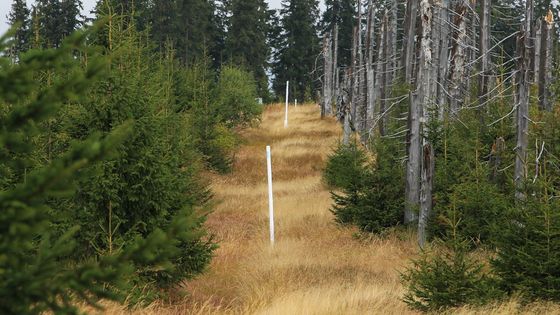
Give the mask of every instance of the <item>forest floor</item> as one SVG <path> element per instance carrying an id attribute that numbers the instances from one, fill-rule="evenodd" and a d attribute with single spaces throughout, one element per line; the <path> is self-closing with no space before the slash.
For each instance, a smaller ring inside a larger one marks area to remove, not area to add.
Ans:
<path id="1" fill-rule="evenodd" d="M 331 202 L 329 190 L 322 184 L 322 170 L 329 154 L 340 138 L 340 125 L 332 118 L 320 119 L 319 109 L 315 104 L 290 108 L 288 129 L 283 126 L 284 107 L 280 105 L 266 106 L 260 125 L 243 133 L 244 144 L 236 155 L 233 172 L 226 175 L 210 175 L 216 202 L 215 210 L 209 215 L 207 226 L 219 244 L 212 262 L 204 274 L 185 284 L 186 296 L 172 303 L 160 302 L 131 312 L 135 314 L 405 314 L 414 314 L 401 299 L 404 293 L 399 274 L 417 253 L 414 235 L 403 232 L 391 233 L 383 237 L 365 237 L 356 230 L 337 225 L 330 210 Z M 273 183 L 276 227 L 276 243 L 271 247 L 268 235 L 268 205 L 265 146 L 270 144 L 272 152 Z M 455 309 L 453 313 L 470 314 L 477 313 L 508 314 L 521 311 L 514 300 L 484 309 Z M 538 305 L 523 312 L 551 313 L 555 308 Z M 128 314 L 120 305 L 108 306 L 104 313 Z"/>

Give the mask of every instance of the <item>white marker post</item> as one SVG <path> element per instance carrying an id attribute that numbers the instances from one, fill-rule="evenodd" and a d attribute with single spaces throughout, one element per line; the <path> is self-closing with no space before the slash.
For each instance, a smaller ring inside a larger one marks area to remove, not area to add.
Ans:
<path id="1" fill-rule="evenodd" d="M 295 99 L 295 107 L 297 107 L 297 99 Z"/>
<path id="2" fill-rule="evenodd" d="M 286 84 L 286 93 L 285 110 L 285 114 L 284 127 L 287 128 L 288 124 L 288 108 L 289 90 L 289 81 L 287 81 Z"/>
<path id="3" fill-rule="evenodd" d="M 274 245 L 274 214 L 273 203 L 272 180 L 272 176 L 271 155 L 271 151 L 270 146 L 266 146 L 267 163 L 268 185 L 269 207 L 269 219 L 270 235 L 270 239 L 271 245 Z"/>

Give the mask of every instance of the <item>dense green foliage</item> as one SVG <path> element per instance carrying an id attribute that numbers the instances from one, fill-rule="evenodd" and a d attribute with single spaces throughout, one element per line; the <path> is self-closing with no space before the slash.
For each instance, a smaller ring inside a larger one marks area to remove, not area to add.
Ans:
<path id="1" fill-rule="evenodd" d="M 0 140 L 3 144 L 0 156 L 0 169 L 3 175 L 0 196 L 0 312 L 4 314 L 35 314 L 47 311 L 59 313 L 75 313 L 74 301 L 81 300 L 94 305 L 99 298 L 124 299 L 133 284 L 128 280 L 140 269 L 174 272 L 172 260 L 181 255 L 180 241 L 197 239 L 191 235 L 193 218 L 188 217 L 187 207 L 171 215 L 167 226 L 154 226 L 149 233 L 137 235 L 117 250 L 101 255 L 72 259 L 76 251 L 81 250 L 79 234 L 89 232 L 90 228 L 81 221 L 70 219 L 77 209 L 69 205 L 74 197 L 83 190 L 79 183 L 94 180 L 87 169 L 99 167 L 118 157 L 118 151 L 134 132 L 137 122 L 124 122 L 117 124 L 106 133 L 94 132 L 80 140 L 70 142 L 64 150 L 47 160 L 40 160 L 43 154 L 42 138 L 50 132 L 47 128 L 53 120 L 69 109 L 67 104 L 81 100 L 88 87 L 98 83 L 106 67 L 102 59 L 90 60 L 84 69 L 72 54 L 77 50 L 86 51 L 80 46 L 87 34 L 83 33 L 75 36 L 57 50 L 33 51 L 22 55 L 18 64 L 12 64 L 7 58 L 0 58 L 0 98 L 2 129 Z M 36 75 L 43 72 L 53 73 L 51 84 L 37 85 Z"/>
<path id="2" fill-rule="evenodd" d="M 468 251 L 468 240 L 452 239 L 445 244 L 439 244 L 439 248 L 421 253 L 421 257 L 412 261 L 411 265 L 401 276 L 404 283 L 407 288 L 407 292 L 404 296 L 404 300 L 410 307 L 422 311 L 439 311 L 446 308 L 467 305 L 479 305 L 484 304 L 502 295 L 496 286 L 496 281 L 483 272 L 484 266 L 471 256 Z"/>
<path id="3" fill-rule="evenodd" d="M 325 5 L 326 9 L 322 14 L 322 18 L 321 23 L 323 32 L 332 31 L 336 25 L 338 28 L 338 64 L 342 67 L 347 66 L 351 64 L 352 36 L 355 22 L 356 6 L 354 1 L 350 0 L 326 0 Z"/>
<path id="4" fill-rule="evenodd" d="M 68 44 L 51 44 L 37 46 L 58 48 L 18 52 L 19 58 L 0 58 L 0 87 L 3 127 L 1 138 L 4 144 L 0 164 L 3 176 L 0 182 L 2 210 L 0 216 L 2 253 L 0 257 L 1 304 L 0 312 L 11 314 L 37 313 L 50 310 L 59 313 L 74 312 L 74 303 L 83 300 L 93 304 L 101 297 L 134 303 L 148 301 L 202 272 L 210 261 L 215 244 L 203 225 L 211 206 L 212 194 L 202 173 L 211 169 L 227 172 L 239 141 L 235 132 L 258 120 L 262 108 L 256 102 L 256 86 L 251 74 L 233 65 L 214 70 L 207 57 L 186 66 L 177 60 L 172 46 L 155 48 L 148 31 L 138 31 L 130 15 L 115 16 L 108 2 L 98 7 L 98 18 L 106 22 Z M 50 9 L 46 1 L 41 12 Z"/>
<path id="5" fill-rule="evenodd" d="M 326 182 L 341 192 L 331 192 L 334 203 L 332 210 L 338 222 L 346 224 L 355 224 L 363 231 L 379 233 L 385 229 L 402 223 L 403 192 L 402 185 L 398 184 L 402 182 L 402 174 L 397 162 L 391 152 L 393 148 L 389 144 L 379 141 L 376 145 L 378 154 L 374 163 L 367 163 L 367 153 L 355 144 L 347 145 L 339 145 L 334 153 L 329 157 L 324 175 Z"/>
<path id="6" fill-rule="evenodd" d="M 300 100 L 308 101 L 315 98 L 314 92 L 318 89 L 316 80 L 317 76 L 314 72 L 316 65 L 316 57 L 320 52 L 317 22 L 319 18 L 318 2 L 315 0 L 293 0 L 283 2 L 283 6 L 280 12 L 280 24 L 276 26 L 283 31 L 276 32 L 279 36 L 275 41 L 276 50 L 275 55 L 275 62 L 272 68 L 272 72 L 274 75 L 273 88 L 277 96 L 283 96 L 286 88 L 286 81 L 290 81 L 290 95 Z"/>

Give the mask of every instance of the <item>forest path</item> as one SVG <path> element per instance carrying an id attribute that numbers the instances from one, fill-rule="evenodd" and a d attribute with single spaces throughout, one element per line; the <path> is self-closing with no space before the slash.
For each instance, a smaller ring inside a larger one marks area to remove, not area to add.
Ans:
<path id="1" fill-rule="evenodd" d="M 325 161 L 340 137 L 340 126 L 333 118 L 321 119 L 318 105 L 290 106 L 288 129 L 283 126 L 284 107 L 280 105 L 266 106 L 260 126 L 243 132 L 244 144 L 236 156 L 232 174 L 212 176 L 212 187 L 218 204 L 208 219 L 207 226 L 214 235 L 219 247 L 206 273 L 185 285 L 189 296 L 184 305 L 177 306 L 172 313 L 265 314 L 402 314 L 410 313 L 405 304 L 399 300 L 403 293 L 398 272 L 407 262 L 412 253 L 411 241 L 390 236 L 385 239 L 374 238 L 365 240 L 356 239 L 353 235 L 356 231 L 336 225 L 330 212 L 331 200 L 328 189 L 322 184 L 321 177 Z M 271 248 L 268 237 L 268 210 L 265 145 L 270 145 L 272 153 L 273 183 L 276 226 L 276 244 Z"/>

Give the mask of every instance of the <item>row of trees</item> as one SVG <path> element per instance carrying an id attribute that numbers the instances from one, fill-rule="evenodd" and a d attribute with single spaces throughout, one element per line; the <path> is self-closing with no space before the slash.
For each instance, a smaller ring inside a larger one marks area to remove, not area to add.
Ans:
<path id="1" fill-rule="evenodd" d="M 25 40 L 26 25 L 13 17 L 14 27 L 0 44 L 0 120 L 2 125 L 0 159 L 0 314 L 76 313 L 75 303 L 83 302 L 95 305 L 101 297 L 134 303 L 150 301 L 202 272 L 208 264 L 216 244 L 204 228 L 205 215 L 210 211 L 212 194 L 202 173 L 209 171 L 228 172 L 238 141 L 236 130 L 246 127 L 258 120 L 262 108 L 256 103 L 257 85 L 251 73 L 233 65 L 224 63 L 216 70 L 210 57 L 205 54 L 185 64 L 177 55 L 179 51 L 171 41 L 160 47 L 149 27 L 141 29 L 150 19 L 142 20 L 136 11 L 115 13 L 124 2 L 117 6 L 105 0 L 98 7 L 93 26 L 70 35 L 81 24 L 77 23 L 65 33 L 61 29 L 31 28 L 41 46 Z M 38 2 L 32 11 L 39 13 L 67 3 L 63 1 Z M 62 25 L 52 21 L 57 14 L 40 16 L 42 25 Z M 17 7 L 25 2 L 15 0 L 11 17 L 18 16 Z"/>
<path id="2" fill-rule="evenodd" d="M 468 303 L 481 303 L 500 296 L 517 292 L 529 299 L 558 299 L 559 281 L 554 262 L 559 258 L 557 233 L 560 223 L 556 215 L 558 190 L 557 103 L 558 80 L 555 17 L 559 13 L 550 1 L 481 1 L 477 2 L 409 0 L 405 4 L 395 1 L 358 3 L 353 9 L 351 31 L 338 20 L 325 33 L 323 44 L 322 106 L 324 114 L 336 115 L 344 126 L 344 141 L 328 162 L 326 174 L 327 182 L 342 190 L 333 194 L 333 210 L 339 222 L 355 224 L 366 231 L 377 232 L 401 224 L 417 226 L 418 244 L 426 251 L 403 276 L 409 290 L 405 300 L 412 306 L 426 311 Z M 340 49 L 345 36 L 350 36 L 350 64 L 342 64 Z M 473 261 L 470 252 L 474 249 L 489 251 L 490 261 Z M 364 150 L 352 142 L 353 137 L 375 155 L 374 163 L 369 163 Z M 436 247 L 441 249 L 430 255 L 428 240 L 441 239 Z M 344 175 L 345 171 L 355 174 L 348 179 Z"/>
<path id="3" fill-rule="evenodd" d="M 123 1 L 115 0 L 99 0 L 94 11 L 113 17 L 126 15 L 128 20 L 133 21 L 139 31 L 147 30 L 156 46 L 155 50 L 164 51 L 171 46 L 175 52 L 175 59 L 186 65 L 195 63 L 202 58 L 208 58 L 214 70 L 219 70 L 222 64 L 236 65 L 252 73 L 257 84 L 259 97 L 269 101 L 282 96 L 286 81 L 291 81 L 291 95 L 301 100 L 317 99 L 316 92 L 319 86 L 316 58 L 320 51 L 319 38 L 320 30 L 318 0 L 296 0 L 284 1 L 281 10 L 270 10 L 265 0 L 148 0 Z M 20 23 L 11 55 L 16 56 L 30 48 L 58 47 L 65 36 L 89 21 L 81 15 L 82 5 L 80 0 L 37 0 L 29 10 L 25 0 L 14 0 L 9 18 L 11 24 Z M 330 19 L 330 13 L 325 13 L 324 20 Z M 272 92 L 268 87 L 272 80 Z"/>

